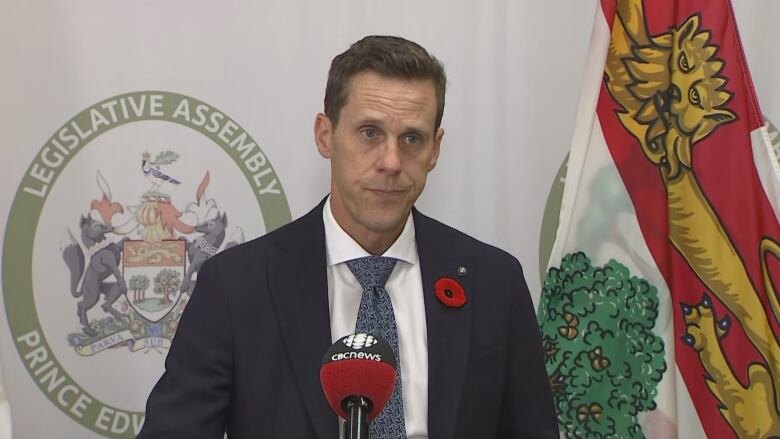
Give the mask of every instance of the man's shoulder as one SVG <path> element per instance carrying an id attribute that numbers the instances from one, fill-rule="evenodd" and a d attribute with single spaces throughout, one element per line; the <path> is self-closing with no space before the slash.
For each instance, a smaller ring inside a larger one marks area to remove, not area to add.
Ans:
<path id="1" fill-rule="evenodd" d="M 205 264 L 223 267 L 243 267 L 247 265 L 257 267 L 269 260 L 285 257 L 299 247 L 303 248 L 322 238 L 324 246 L 324 233 L 321 219 L 321 203 L 307 214 L 270 232 L 246 242 L 224 250 L 209 259 Z"/>
<path id="2" fill-rule="evenodd" d="M 519 264 L 518 259 L 506 251 L 493 245 L 483 242 L 478 239 L 440 221 L 426 215 L 415 209 L 414 214 L 416 232 L 419 236 L 418 240 L 422 240 L 433 245 L 445 245 L 450 246 L 455 251 L 459 251 L 467 253 L 471 255 L 475 258 L 484 258 L 487 260 L 494 261 L 498 260 L 510 264 Z"/>

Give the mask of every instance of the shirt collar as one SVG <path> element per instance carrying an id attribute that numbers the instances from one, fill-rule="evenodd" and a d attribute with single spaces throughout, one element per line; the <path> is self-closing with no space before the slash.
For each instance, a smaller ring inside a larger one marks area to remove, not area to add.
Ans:
<path id="1" fill-rule="evenodd" d="M 326 245 L 327 265 L 331 266 L 362 257 L 371 256 L 368 252 L 359 245 L 337 222 L 332 213 L 329 195 L 323 210 L 323 219 Z M 394 258 L 412 264 L 416 264 L 418 260 L 416 246 L 414 222 L 410 212 L 400 236 L 381 256 Z"/>

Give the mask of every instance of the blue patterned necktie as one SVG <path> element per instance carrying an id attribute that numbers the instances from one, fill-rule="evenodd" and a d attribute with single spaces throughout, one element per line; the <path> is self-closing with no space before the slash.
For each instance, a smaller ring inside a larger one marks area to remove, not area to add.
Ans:
<path id="1" fill-rule="evenodd" d="M 396 259 L 377 256 L 370 256 L 348 261 L 347 265 L 362 286 L 363 292 L 358 313 L 355 332 L 362 332 L 380 336 L 388 341 L 397 359 L 397 377 L 390 400 L 378 417 L 370 424 L 370 437 L 374 439 L 399 439 L 406 438 L 401 381 L 401 365 L 399 353 L 398 336 L 395 318 L 391 301 L 385 285 L 396 263 Z"/>

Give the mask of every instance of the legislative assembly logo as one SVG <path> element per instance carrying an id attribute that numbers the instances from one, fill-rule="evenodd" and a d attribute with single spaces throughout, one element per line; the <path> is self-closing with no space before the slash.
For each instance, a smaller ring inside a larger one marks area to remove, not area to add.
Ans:
<path id="1" fill-rule="evenodd" d="M 41 391 L 66 414 L 87 428 L 108 437 L 135 437 L 141 426 L 146 395 L 162 371 L 163 360 L 191 295 L 202 263 L 217 253 L 290 222 L 290 210 L 279 179 L 260 146 L 238 124 L 221 111 L 194 98 L 167 92 L 139 92 L 116 96 L 89 107 L 58 128 L 33 161 L 19 187 L 9 215 L 3 250 L 3 294 L 8 322 L 21 360 Z"/>

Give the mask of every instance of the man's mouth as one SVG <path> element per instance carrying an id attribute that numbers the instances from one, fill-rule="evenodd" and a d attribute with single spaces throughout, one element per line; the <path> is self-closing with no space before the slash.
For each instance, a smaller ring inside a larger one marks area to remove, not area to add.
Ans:
<path id="1" fill-rule="evenodd" d="M 367 190 L 372 193 L 379 196 L 386 197 L 390 197 L 397 196 L 401 195 L 404 191 L 403 190 L 389 189 L 391 190 L 385 189 L 378 189 L 368 188 Z"/>

